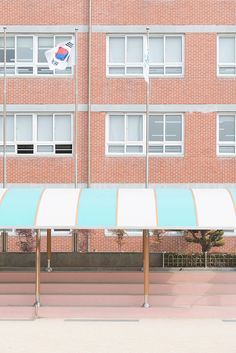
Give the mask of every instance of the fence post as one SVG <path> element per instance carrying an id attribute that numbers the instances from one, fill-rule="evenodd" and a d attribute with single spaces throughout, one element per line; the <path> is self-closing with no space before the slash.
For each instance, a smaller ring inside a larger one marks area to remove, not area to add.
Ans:
<path id="1" fill-rule="evenodd" d="M 165 268 L 165 255 L 166 251 L 162 252 L 162 268 Z"/>
<path id="2" fill-rule="evenodd" d="M 209 267 L 206 265 L 208 265 L 207 262 L 207 253 L 208 255 L 207 251 L 203 254 L 205 254 L 205 262 L 204 260 L 205 268 Z"/>

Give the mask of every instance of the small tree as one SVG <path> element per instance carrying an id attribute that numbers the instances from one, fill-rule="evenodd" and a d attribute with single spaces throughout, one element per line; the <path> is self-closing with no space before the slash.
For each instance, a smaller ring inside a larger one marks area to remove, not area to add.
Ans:
<path id="1" fill-rule="evenodd" d="M 224 238 L 223 240 L 224 231 L 222 230 L 198 230 L 200 231 L 192 230 L 188 230 L 184 232 L 184 237 L 187 242 L 195 243 L 200 245 L 202 249 L 202 252 L 208 252 L 211 248 L 215 247 L 219 247 L 224 245 Z"/>
<path id="2" fill-rule="evenodd" d="M 20 251 L 25 252 L 33 252 L 35 245 L 34 230 L 30 229 L 19 229 L 15 232 L 18 236 L 19 240 L 18 240 L 17 244 L 19 247 Z"/>
<path id="3" fill-rule="evenodd" d="M 118 249 L 120 252 L 124 241 L 124 236 L 128 236 L 127 232 L 123 229 L 114 229 L 116 230 L 111 230 L 112 234 L 112 235 L 117 236 L 116 241 L 118 245 Z"/>

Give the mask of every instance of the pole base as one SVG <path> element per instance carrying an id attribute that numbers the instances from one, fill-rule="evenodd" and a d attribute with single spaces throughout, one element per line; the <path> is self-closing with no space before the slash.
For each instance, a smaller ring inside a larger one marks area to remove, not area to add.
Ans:
<path id="1" fill-rule="evenodd" d="M 54 270 L 50 267 L 47 267 L 43 270 L 46 270 L 44 271 L 49 273 L 53 271 Z"/>
<path id="2" fill-rule="evenodd" d="M 38 301 L 37 300 L 34 304 L 34 310 L 35 308 L 34 314 L 35 312 L 35 318 L 39 318 L 39 312 L 40 302 Z"/>
<path id="3" fill-rule="evenodd" d="M 149 308 L 150 306 L 150 304 L 148 303 L 144 303 L 143 306 L 145 308 Z"/>

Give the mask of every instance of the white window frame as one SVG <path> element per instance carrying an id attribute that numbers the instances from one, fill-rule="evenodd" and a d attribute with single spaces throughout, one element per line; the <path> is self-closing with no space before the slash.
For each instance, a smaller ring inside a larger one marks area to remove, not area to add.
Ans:
<path id="1" fill-rule="evenodd" d="M 169 35 L 163 34 L 165 35 L 150 35 L 150 38 L 163 38 L 163 63 L 149 63 L 149 70 L 154 67 L 158 66 L 159 67 L 163 67 L 164 73 L 162 74 L 153 74 L 149 73 L 149 77 L 153 78 L 158 77 L 176 77 L 176 78 L 180 77 L 180 78 L 184 76 L 184 36 L 180 34 L 167 34 Z M 181 45 L 182 43 L 181 50 L 182 62 L 177 63 L 179 62 L 167 63 L 166 60 L 166 39 L 170 37 L 177 37 L 181 38 Z M 166 73 L 166 70 L 171 67 L 172 68 L 176 67 L 180 67 L 182 68 L 182 72 L 177 74 L 173 73 L 169 74 L 170 73 Z"/>
<path id="2" fill-rule="evenodd" d="M 229 113 L 219 113 L 217 116 L 217 125 L 216 129 L 217 133 L 217 140 L 216 138 L 217 144 L 216 148 L 217 150 L 217 156 L 222 157 L 236 157 L 236 113 L 231 113 L 227 112 Z M 219 138 L 219 131 L 220 121 L 220 117 L 224 116 L 228 116 L 234 116 L 235 124 L 235 141 L 220 141 Z M 233 153 L 223 153 L 219 151 L 219 149 L 221 145 L 227 146 L 231 146 L 235 147 L 235 152 Z"/>
<path id="3" fill-rule="evenodd" d="M 145 154 L 145 118 L 144 114 L 140 113 L 121 113 L 117 112 L 115 113 L 111 113 L 107 114 L 106 119 L 106 129 L 105 127 L 106 133 L 106 147 L 105 154 L 109 156 L 141 156 Z M 136 116 L 138 115 L 142 116 L 143 124 L 143 137 L 142 141 L 128 141 L 127 138 L 128 130 L 127 117 L 130 116 Z M 124 127 L 124 141 L 119 141 L 113 142 L 115 141 L 109 141 L 109 124 L 110 116 L 114 116 L 115 115 L 119 115 L 123 116 L 125 120 Z M 111 152 L 109 152 L 109 146 L 113 146 L 111 145 L 120 145 L 124 146 L 124 152 L 117 153 Z M 130 153 L 126 152 L 126 147 L 129 146 L 138 146 L 136 145 L 144 147 L 143 148 L 143 152 L 134 152 Z"/>
<path id="4" fill-rule="evenodd" d="M 164 122 L 163 127 L 163 141 L 149 141 L 149 146 L 153 146 L 157 145 L 159 146 L 163 146 L 163 152 L 157 153 L 159 152 L 149 152 L 150 157 L 151 156 L 171 156 L 175 156 L 179 157 L 184 155 L 184 118 L 182 113 L 150 113 L 150 116 L 158 116 L 163 117 Z M 181 133 L 182 137 L 182 141 L 181 142 L 175 141 L 166 141 L 166 132 L 165 134 L 166 129 L 166 125 L 165 120 L 166 120 L 166 116 L 177 116 L 177 115 L 181 117 L 181 127 L 182 129 Z M 165 147 L 167 146 L 181 146 L 181 152 L 175 152 L 177 153 L 169 152 L 165 152 Z"/>
<path id="5" fill-rule="evenodd" d="M 227 78 L 227 77 L 229 78 L 236 77 L 236 34 L 218 34 L 217 39 L 217 76 Z M 235 62 L 233 63 L 224 64 L 220 64 L 219 59 L 220 53 L 219 46 L 219 42 L 220 38 L 234 38 L 235 46 Z M 230 74 L 220 73 L 220 67 L 234 67 L 235 70 L 235 74 Z"/>
<path id="6" fill-rule="evenodd" d="M 146 155 L 146 114 L 135 112 L 137 113 L 125 113 L 115 112 L 113 113 L 107 113 L 105 120 L 105 155 L 109 157 L 125 157 L 134 156 L 138 157 Z M 164 136 L 164 141 L 154 142 L 156 141 L 149 141 L 149 146 L 159 145 L 163 147 L 163 152 L 158 153 L 154 152 L 149 152 L 149 156 L 168 157 L 184 157 L 184 117 L 183 113 L 159 113 L 151 112 L 148 116 L 154 115 L 158 116 L 163 117 L 164 121 L 164 131 L 163 138 Z M 127 143 L 126 137 L 127 135 L 127 116 L 132 116 L 141 115 L 143 118 L 143 141 L 139 143 L 135 142 Z M 181 116 L 182 124 L 182 142 L 174 141 L 165 141 L 165 120 L 165 116 L 173 116 L 177 116 L 175 115 Z M 125 116 L 125 141 L 120 141 L 115 142 L 113 141 L 109 142 L 109 118 L 113 115 L 121 115 Z M 143 152 L 129 153 L 126 152 L 126 145 L 143 145 Z M 109 146 L 118 145 L 124 145 L 124 153 L 109 152 Z M 177 153 L 169 152 L 165 152 L 165 146 L 174 146 L 176 145 L 181 146 L 181 152 L 175 152 Z"/>
<path id="7" fill-rule="evenodd" d="M 10 37 L 14 37 L 15 41 L 15 63 L 6 63 L 6 68 L 14 68 L 14 73 L 7 72 L 7 76 L 28 77 L 36 76 L 39 77 L 50 77 L 73 76 L 73 66 L 68 66 L 68 72 L 58 70 L 54 69 L 55 70 L 49 70 L 53 73 L 38 74 L 38 68 L 47 66 L 47 63 L 38 63 L 38 37 L 52 37 L 53 39 L 54 47 L 57 37 L 68 37 L 73 40 L 73 35 L 65 33 L 55 34 L 37 34 L 25 33 L 23 34 L 7 34 L 7 38 Z M 17 62 L 17 37 L 32 37 L 33 41 L 33 58 L 32 62 Z M 18 74 L 17 69 L 21 67 L 32 67 L 33 69 L 32 74 Z M 2 70 L 2 74 L 0 71 L 0 77 L 3 76 L 4 62 L 0 62 L 0 69 Z"/>
<path id="8" fill-rule="evenodd" d="M 108 34 L 106 38 L 106 76 L 113 78 L 117 77 L 126 78 L 124 77 L 131 78 L 144 78 L 144 61 L 145 55 L 147 48 L 147 35 L 139 34 Z M 163 52 L 164 62 L 162 63 L 154 63 L 150 64 L 150 68 L 157 66 L 164 68 L 164 74 L 148 74 L 152 78 L 158 77 L 163 78 L 172 78 L 170 77 L 179 78 L 184 78 L 184 34 L 151 34 L 150 37 L 163 38 L 164 42 L 164 54 Z M 126 64 L 127 50 L 127 37 L 143 37 L 143 64 L 138 63 Z M 165 63 L 165 45 L 167 37 L 180 37 L 182 44 L 181 52 L 182 56 L 182 63 Z M 125 63 L 109 63 L 109 38 L 125 38 Z M 126 72 L 128 67 L 143 67 L 143 73 L 138 74 L 138 73 L 131 74 Z M 119 73 L 117 74 L 113 74 L 109 73 L 109 68 L 118 67 L 118 66 L 122 67 L 126 70 L 124 74 Z M 169 74 L 165 72 L 168 67 L 181 67 L 183 72 L 176 74 L 173 73 Z"/>
<path id="9" fill-rule="evenodd" d="M 9 113 L 8 115 L 14 117 L 14 141 L 7 141 L 6 145 L 15 147 L 15 152 L 7 152 L 7 155 L 12 155 L 22 157 L 27 156 L 25 157 L 41 156 L 39 157 L 55 156 L 59 157 L 61 156 L 65 157 L 66 156 L 71 157 L 73 154 L 73 115 L 69 113 L 49 113 L 43 112 L 45 113 Z M 32 141 L 16 141 L 16 122 L 17 116 L 32 116 Z M 49 116 L 49 115 L 53 117 L 53 137 L 52 141 L 37 141 L 37 120 L 38 116 L 45 116 Z M 70 117 L 71 123 L 71 141 L 55 141 L 55 122 L 56 116 L 65 116 L 65 115 Z M 17 145 L 33 145 L 33 153 L 17 153 Z M 72 153 L 56 153 L 56 145 L 72 145 Z M 53 151 L 43 152 L 37 152 L 37 146 L 48 145 L 53 146 Z M 0 140 L 0 146 L 3 146 L 3 142 Z M 4 152 L 0 152 L 0 156 L 1 154 Z"/>

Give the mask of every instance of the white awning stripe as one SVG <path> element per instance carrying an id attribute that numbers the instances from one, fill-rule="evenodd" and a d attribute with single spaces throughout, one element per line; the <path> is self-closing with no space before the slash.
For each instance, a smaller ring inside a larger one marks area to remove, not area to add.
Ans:
<path id="1" fill-rule="evenodd" d="M 55 227 L 64 227 L 73 228 L 76 226 L 77 210 L 78 200 L 79 202 L 80 189 L 46 189 L 43 194 L 41 198 L 35 222 L 35 227 L 51 227 L 52 225 Z"/>

